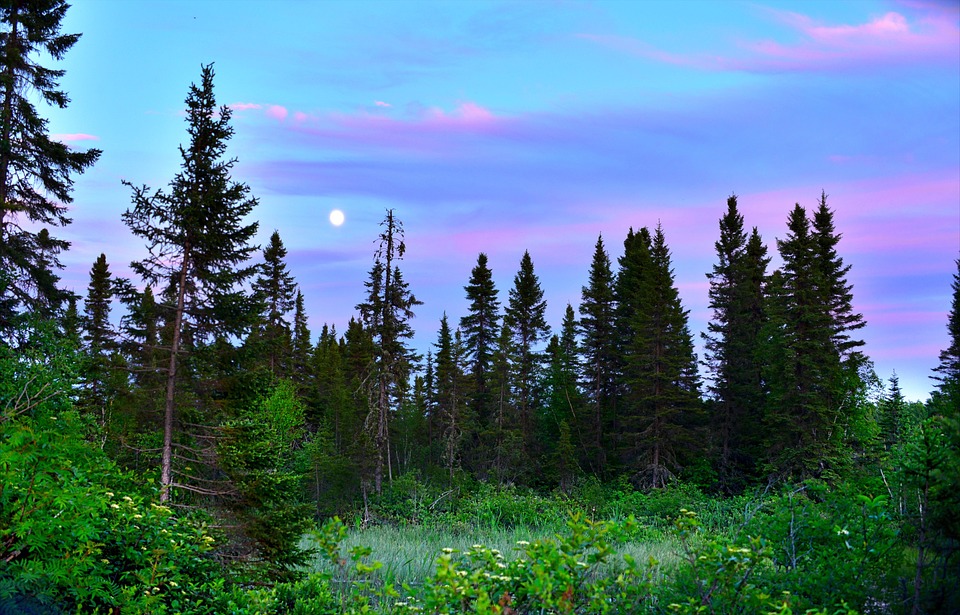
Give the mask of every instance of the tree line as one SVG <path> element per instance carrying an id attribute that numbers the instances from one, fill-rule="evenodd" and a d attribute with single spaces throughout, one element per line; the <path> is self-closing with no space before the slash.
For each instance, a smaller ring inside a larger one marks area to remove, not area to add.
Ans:
<path id="1" fill-rule="evenodd" d="M 117 279 L 103 253 L 93 264 L 84 298 L 60 288 L 58 254 L 69 247 L 46 228 L 66 225 L 72 176 L 96 162 L 99 150 L 75 151 L 51 139 L 27 92 L 64 107 L 69 99 L 56 85 L 63 72 L 44 68 L 31 59 L 41 49 L 58 60 L 79 37 L 58 33 L 65 3 L 53 0 L 4 8 L 0 193 L 0 337 L 10 349 L 27 344 L 36 319 L 53 322 L 82 358 L 74 402 L 95 424 L 100 445 L 117 463 L 156 485 L 158 501 L 182 507 L 201 507 L 241 528 L 224 556 L 265 558 L 286 568 L 303 556 L 294 546 L 310 518 L 365 504 L 399 476 L 410 473 L 453 487 L 467 480 L 567 490 L 586 477 L 656 490 L 679 478 L 730 495 L 764 483 L 845 476 L 854 464 L 898 443 L 906 414 L 895 376 L 879 407 L 867 398 L 878 382 L 857 333 L 866 323 L 857 311 L 826 193 L 811 210 L 795 204 L 776 246 L 782 265 L 771 272 L 767 246 L 755 227 L 749 229 L 732 195 L 719 221 L 715 265 L 707 274 L 711 314 L 700 359 L 675 279 L 664 227 L 629 228 L 615 264 L 602 237 L 598 237 L 578 306 L 568 305 L 558 332 L 545 321 L 546 300 L 530 252 L 524 252 L 505 296 L 495 285 L 486 254 L 481 252 L 463 288 L 469 304 L 465 315 L 443 315 L 432 347 L 422 356 L 411 347 L 417 298 L 402 274 L 407 237 L 394 210 L 387 210 L 361 300 L 343 333 L 324 323 L 315 336 L 306 317 L 305 298 L 285 262 L 287 251 L 277 231 L 262 250 L 253 243 L 259 223 L 250 221 L 258 203 L 247 185 L 233 178 L 231 108 L 216 103 L 213 65 L 206 65 L 185 99 L 188 139 L 180 149 L 181 169 L 163 189 L 127 183 L 132 201 L 122 220 L 144 244 L 144 257 L 130 264 L 137 280 Z M 944 396 L 959 379 L 956 283 L 949 346 L 937 367 Z"/>

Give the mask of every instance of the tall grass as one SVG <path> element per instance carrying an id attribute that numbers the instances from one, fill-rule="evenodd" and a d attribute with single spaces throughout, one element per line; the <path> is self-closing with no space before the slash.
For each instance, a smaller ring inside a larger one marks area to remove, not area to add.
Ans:
<path id="1" fill-rule="evenodd" d="M 518 526 L 509 528 L 480 527 L 465 531 L 423 526 L 396 526 L 386 525 L 351 530 L 341 545 L 342 553 L 349 553 L 352 548 L 358 546 L 370 547 L 373 552 L 369 559 L 380 562 L 384 565 L 374 574 L 378 581 L 397 586 L 406 584 L 416 588 L 434 572 L 437 559 L 446 548 L 463 553 L 476 544 L 499 550 L 507 561 L 516 559 L 519 541 L 533 542 L 540 539 L 550 539 L 563 531 L 555 521 L 556 528 Z M 658 532 L 645 532 L 617 547 L 619 555 L 627 554 L 641 562 L 647 561 L 652 557 L 668 568 L 678 561 L 679 545 L 675 537 Z M 308 572 L 324 572 L 336 577 L 339 571 L 321 557 L 317 557 L 304 568 Z M 314 546 L 310 537 L 305 537 L 302 547 Z"/>

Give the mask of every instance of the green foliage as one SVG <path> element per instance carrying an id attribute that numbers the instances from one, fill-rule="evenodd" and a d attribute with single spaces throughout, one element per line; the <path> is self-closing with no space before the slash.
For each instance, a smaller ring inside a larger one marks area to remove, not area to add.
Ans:
<path id="1" fill-rule="evenodd" d="M 256 555 L 251 556 L 253 561 L 260 560 L 271 577 L 286 579 L 294 574 L 294 567 L 302 564 L 308 554 L 299 547 L 300 537 L 307 528 L 310 508 L 302 501 L 303 475 L 295 470 L 293 452 L 303 436 L 304 407 L 296 395 L 295 385 L 288 381 L 279 381 L 271 391 L 236 419 L 230 420 L 223 425 L 223 437 L 218 447 L 221 468 L 226 472 L 236 490 L 230 506 L 243 521 L 243 533 L 256 544 Z"/>

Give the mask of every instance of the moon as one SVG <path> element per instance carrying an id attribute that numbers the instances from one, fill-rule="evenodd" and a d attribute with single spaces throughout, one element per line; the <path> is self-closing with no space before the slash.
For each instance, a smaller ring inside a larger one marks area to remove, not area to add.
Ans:
<path id="1" fill-rule="evenodd" d="M 332 225 L 338 227 L 344 223 L 345 219 L 344 213 L 340 209 L 335 209 L 330 212 L 329 216 L 329 220 Z"/>

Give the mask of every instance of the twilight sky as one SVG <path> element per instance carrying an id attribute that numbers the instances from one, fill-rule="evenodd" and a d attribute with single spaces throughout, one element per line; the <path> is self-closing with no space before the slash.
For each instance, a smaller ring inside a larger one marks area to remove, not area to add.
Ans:
<path id="1" fill-rule="evenodd" d="M 288 265 L 303 289 L 314 333 L 327 321 L 342 332 L 362 295 L 384 209 L 393 208 L 406 227 L 408 252 L 402 266 L 413 291 L 424 302 L 413 324 L 421 350 L 433 342 L 444 310 L 455 323 L 467 310 L 463 290 L 479 251 L 486 252 L 504 303 L 524 250 L 530 250 L 548 302 L 548 318 L 556 329 L 568 301 L 577 308 L 597 237 L 601 232 L 613 260 L 620 255 L 627 229 L 662 224 L 673 255 L 677 282 L 696 337 L 709 319 L 706 272 L 710 270 L 726 198 L 736 192 L 748 226 L 757 226 L 773 255 L 794 202 L 811 209 L 824 189 L 843 237 L 838 250 L 851 268 L 855 307 L 865 315 L 867 350 L 884 380 L 896 369 L 908 399 L 925 399 L 931 387 L 928 375 L 945 343 L 950 284 L 960 250 L 960 8 L 956 0 L 770 1 L 532 1 L 513 2 L 299 1 L 157 1 L 83 0 L 69 10 L 63 30 L 84 35 L 60 65 L 72 103 L 65 111 L 45 109 L 52 131 L 64 142 L 105 151 L 97 165 L 77 180 L 72 225 L 54 234 L 74 242 L 62 276 L 67 286 L 85 295 L 90 266 L 103 251 L 115 274 L 128 275 L 128 263 L 145 252 L 119 219 L 131 200 L 120 180 L 164 188 L 179 168 L 178 145 L 187 141 L 182 102 L 204 63 L 215 62 L 217 98 L 235 109 L 230 154 L 240 159 L 233 174 L 260 198 L 261 245 L 276 228 L 289 250 Z M 334 228 L 327 216 L 334 207 L 343 210 L 347 222 Z"/>

